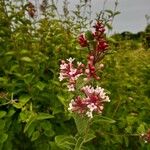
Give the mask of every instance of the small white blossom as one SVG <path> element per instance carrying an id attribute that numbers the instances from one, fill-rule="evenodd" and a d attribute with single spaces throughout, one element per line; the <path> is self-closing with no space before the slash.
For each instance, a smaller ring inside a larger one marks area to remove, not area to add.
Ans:
<path id="1" fill-rule="evenodd" d="M 110 102 L 110 100 L 108 96 L 106 96 L 105 99 L 106 102 Z"/>
<path id="2" fill-rule="evenodd" d="M 83 64 L 81 62 L 77 62 L 77 65 L 80 66 Z"/>
<path id="3" fill-rule="evenodd" d="M 63 74 L 61 73 L 60 72 L 59 81 L 61 81 L 65 79 Z"/>
<path id="4" fill-rule="evenodd" d="M 70 56 L 70 58 L 66 60 L 71 63 L 75 60 L 75 58 L 71 58 Z"/>
<path id="5" fill-rule="evenodd" d="M 93 115 L 91 111 L 87 111 L 86 114 L 89 118 L 93 118 Z"/>
<path id="6" fill-rule="evenodd" d="M 99 67 L 101 69 L 105 68 L 104 67 L 104 64 L 100 64 Z"/>
<path id="7" fill-rule="evenodd" d="M 75 91 L 75 89 L 74 84 L 69 84 L 68 86 L 67 84 L 68 90 L 69 91 Z"/>
<path id="8" fill-rule="evenodd" d="M 75 74 L 77 70 L 78 69 L 70 68 L 69 76 L 70 74 L 71 76 Z"/>
<path id="9" fill-rule="evenodd" d="M 65 64 L 61 64 L 60 67 L 61 71 L 63 69 L 66 69 L 68 65 L 69 64 L 63 63 Z"/>
<path id="10" fill-rule="evenodd" d="M 69 106 L 68 110 L 71 111 L 73 109 L 73 105 L 74 101 L 73 98 L 69 104 Z"/>
<path id="11" fill-rule="evenodd" d="M 92 103 L 86 106 L 91 110 L 89 111 L 94 112 L 92 111 L 98 108 L 96 107 L 98 106 L 94 105 L 94 103 Z"/>

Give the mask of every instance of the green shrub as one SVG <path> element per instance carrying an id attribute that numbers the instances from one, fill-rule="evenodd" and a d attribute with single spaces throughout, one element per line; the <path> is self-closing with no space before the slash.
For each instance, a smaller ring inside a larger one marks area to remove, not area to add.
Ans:
<path id="1" fill-rule="evenodd" d="M 97 83 L 110 91 L 111 101 L 106 107 L 103 116 L 96 116 L 91 127 L 87 128 L 88 123 L 86 118 L 74 117 L 75 119 L 72 118 L 67 109 L 70 101 L 72 97 L 65 88 L 65 84 L 60 84 L 58 77 L 60 60 L 70 57 L 74 57 L 84 61 L 85 57 L 86 49 L 82 49 L 78 46 L 76 38 L 80 31 L 85 30 L 87 26 L 86 18 L 82 17 L 80 13 L 80 9 L 74 13 L 76 18 L 68 16 L 67 10 L 64 6 L 64 15 L 60 20 L 56 14 L 56 8 L 54 4 L 48 7 L 44 14 L 44 18 L 39 19 L 33 18 L 26 15 L 29 5 L 24 5 L 16 12 L 16 6 L 10 5 L 6 6 L 4 0 L 0 0 L 0 5 L 0 150 L 46 150 L 73 149 L 74 146 L 78 150 L 82 142 L 83 146 L 82 149 L 96 150 L 97 149 L 149 149 L 149 144 L 145 145 L 141 139 L 139 138 L 141 134 L 146 132 L 149 127 L 150 120 L 149 111 L 150 85 L 149 76 L 150 64 L 149 60 L 150 55 L 148 51 L 136 50 L 138 51 L 129 51 L 122 48 L 108 56 L 104 59 L 105 69 L 101 75 L 102 81 Z M 88 130 L 88 133 L 84 139 L 78 133 L 85 134 Z M 83 8 L 82 1 L 81 6 L 76 8 Z M 124 47 L 128 47 L 120 43 Z"/>

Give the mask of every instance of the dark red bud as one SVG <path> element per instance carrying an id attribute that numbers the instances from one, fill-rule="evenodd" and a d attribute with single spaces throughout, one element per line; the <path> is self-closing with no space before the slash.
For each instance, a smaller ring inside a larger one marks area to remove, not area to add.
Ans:
<path id="1" fill-rule="evenodd" d="M 87 47 L 88 45 L 87 39 L 82 35 L 84 34 L 81 34 L 78 39 L 78 41 L 81 47 Z"/>

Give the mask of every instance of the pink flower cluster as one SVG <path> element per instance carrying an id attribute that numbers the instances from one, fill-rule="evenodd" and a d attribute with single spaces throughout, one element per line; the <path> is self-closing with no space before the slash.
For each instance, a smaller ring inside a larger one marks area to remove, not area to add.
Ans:
<path id="1" fill-rule="evenodd" d="M 68 82 L 67 84 L 68 90 L 69 91 L 75 91 L 76 84 L 76 80 L 82 75 L 86 76 L 87 77 L 83 79 L 86 80 L 88 80 L 92 78 L 96 79 L 97 80 L 101 78 L 96 74 L 96 69 L 93 63 L 94 56 L 93 58 L 93 56 L 89 56 L 88 61 L 87 67 L 85 67 L 85 65 L 80 62 L 77 62 L 77 64 L 75 67 L 74 62 L 75 58 L 70 58 L 66 60 L 68 61 L 63 60 L 61 61 L 60 68 L 59 79 L 60 81 L 65 80 L 69 81 Z M 100 70 L 102 69 L 104 65 L 102 64 L 100 64 L 99 69 Z"/>
<path id="2" fill-rule="evenodd" d="M 69 91 L 74 91 L 75 89 L 76 80 L 77 80 L 80 75 L 81 77 L 83 70 L 82 72 L 82 68 L 85 66 L 81 63 L 79 62 L 77 62 L 77 66 L 75 69 L 73 62 L 75 60 L 74 58 L 70 58 L 66 60 L 68 61 L 67 62 L 63 60 L 61 61 L 60 70 L 59 80 L 61 81 L 65 79 L 68 80 L 68 84 L 67 86 Z"/>
<path id="3" fill-rule="evenodd" d="M 90 32 L 90 37 L 89 37 L 85 34 L 86 35 L 81 34 L 78 39 L 78 41 L 81 47 L 86 47 L 89 49 L 89 53 L 87 59 L 87 64 L 85 65 L 79 62 L 77 62 L 76 66 L 74 62 L 75 58 L 70 58 L 66 60 L 62 60 L 60 66 L 60 72 L 59 79 L 60 81 L 64 80 L 68 81 L 67 85 L 68 89 L 68 91 L 74 91 L 77 89 L 76 86 L 76 81 L 81 75 L 85 76 L 83 82 L 86 80 L 86 81 L 90 82 L 90 79 L 93 78 L 97 80 L 101 78 L 97 75 L 97 71 L 103 69 L 104 65 L 100 64 L 98 68 L 96 68 L 96 63 L 97 63 L 104 57 L 104 53 L 105 53 L 108 47 L 108 45 L 105 39 L 104 32 L 105 31 L 104 26 L 101 22 L 97 22 L 95 26 L 94 25 L 95 30 L 94 32 Z M 104 89 L 100 87 L 93 88 L 92 86 L 87 86 L 84 84 L 85 86 L 81 88 L 81 92 L 85 93 L 85 97 L 82 97 L 78 96 L 74 99 L 71 100 L 68 110 L 72 111 L 70 112 L 75 112 L 79 114 L 83 114 L 91 118 L 93 118 L 93 114 L 96 113 L 101 114 L 103 110 L 105 101 L 106 102 L 110 102 L 109 98 L 104 91 Z"/>
<path id="4" fill-rule="evenodd" d="M 110 102 L 109 97 L 105 95 L 107 94 L 105 93 L 103 88 L 97 86 L 95 89 L 93 87 L 89 86 L 86 86 L 81 89 L 81 90 L 85 95 L 87 97 L 83 98 L 79 97 L 79 96 L 74 99 L 72 99 L 69 105 L 68 111 L 69 110 L 73 112 L 75 112 L 79 114 L 84 114 L 91 118 L 93 118 L 93 114 L 94 112 L 97 113 L 101 114 L 103 110 L 104 106 L 105 101 L 106 102 Z"/>

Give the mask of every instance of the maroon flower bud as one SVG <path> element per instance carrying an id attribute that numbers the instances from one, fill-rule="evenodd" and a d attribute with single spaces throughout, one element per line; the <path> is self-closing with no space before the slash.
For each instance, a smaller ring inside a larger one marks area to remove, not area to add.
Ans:
<path id="1" fill-rule="evenodd" d="M 96 48 L 96 51 L 103 52 L 106 50 L 107 50 L 108 46 L 108 45 L 104 39 L 103 39 L 99 41 Z"/>
<path id="2" fill-rule="evenodd" d="M 96 32 L 99 32 L 104 33 L 105 29 L 104 30 L 104 26 L 102 22 L 98 22 L 92 27 L 94 27 Z"/>
<path id="3" fill-rule="evenodd" d="M 96 71 L 96 69 L 94 63 L 94 56 L 93 55 L 89 55 L 88 58 L 87 68 L 85 70 L 86 76 L 87 74 L 87 79 L 95 78 L 97 80 L 101 79 L 97 76 Z"/>
<path id="4" fill-rule="evenodd" d="M 78 37 L 78 41 L 81 47 L 87 47 L 88 45 L 88 43 L 86 37 L 82 34 Z"/>

